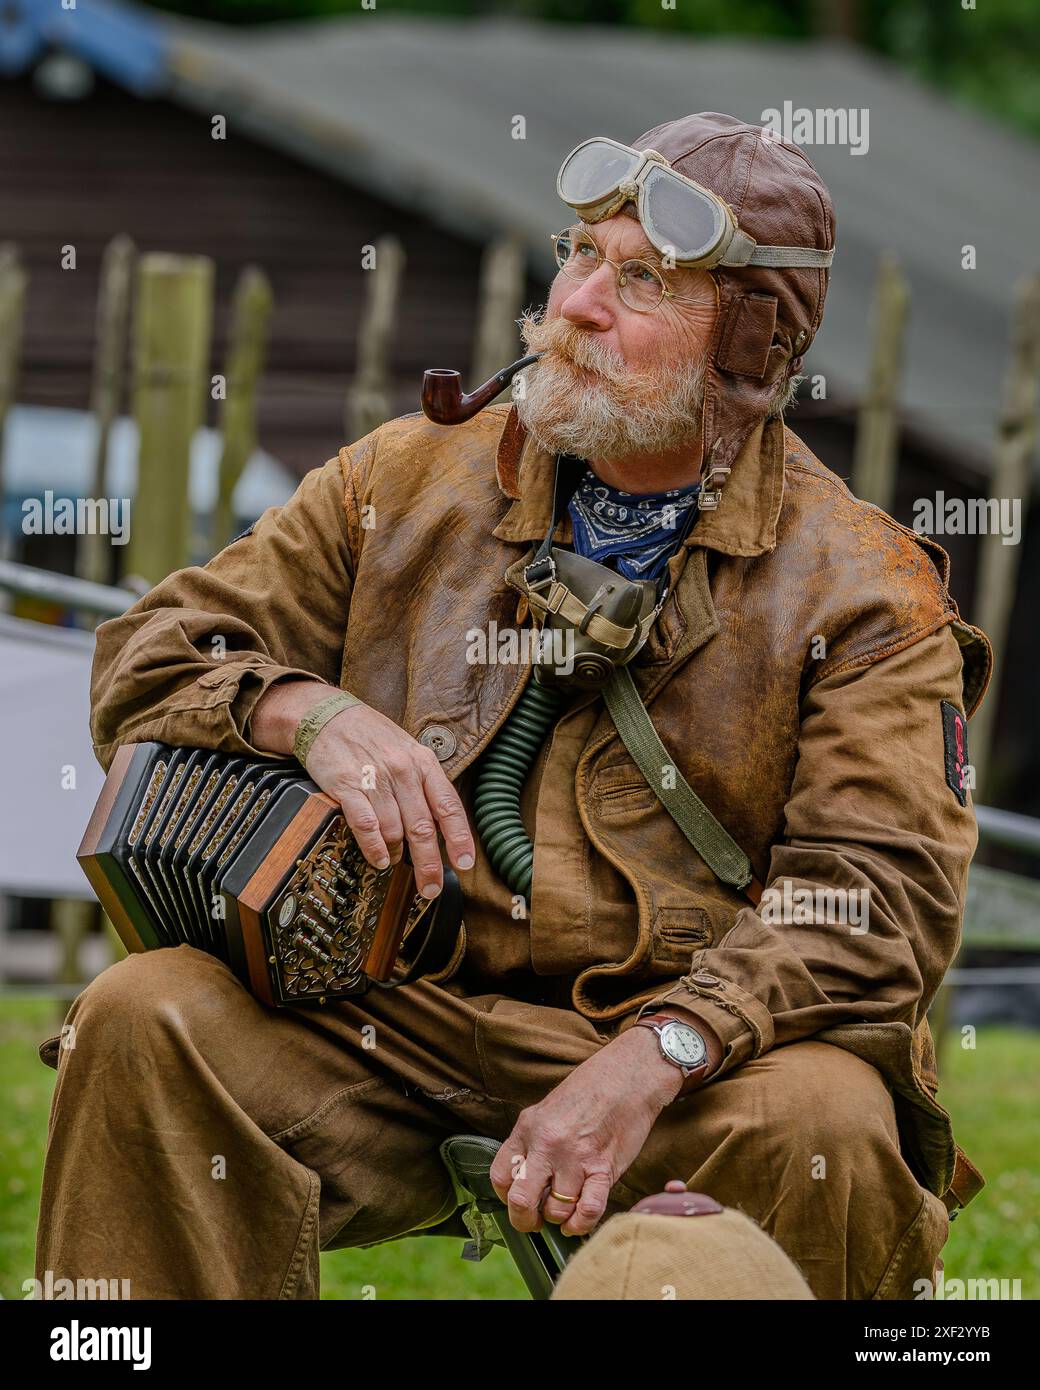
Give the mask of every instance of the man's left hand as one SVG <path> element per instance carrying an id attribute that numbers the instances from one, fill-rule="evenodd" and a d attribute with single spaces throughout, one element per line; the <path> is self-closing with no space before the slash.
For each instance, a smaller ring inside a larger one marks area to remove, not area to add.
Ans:
<path id="1" fill-rule="evenodd" d="M 649 1028 L 631 1026 L 578 1066 L 541 1101 L 522 1112 L 491 1166 L 490 1175 L 496 1192 L 508 1207 L 511 1224 L 519 1231 L 538 1231 L 545 1219 L 559 1224 L 563 1235 L 584 1235 L 592 1231 L 603 1215 L 613 1185 L 638 1156 L 659 1114 L 681 1089 L 684 1075 L 662 1056 L 656 1036 Z M 550 1195 L 552 1191 L 578 1200 L 564 1201 Z"/>

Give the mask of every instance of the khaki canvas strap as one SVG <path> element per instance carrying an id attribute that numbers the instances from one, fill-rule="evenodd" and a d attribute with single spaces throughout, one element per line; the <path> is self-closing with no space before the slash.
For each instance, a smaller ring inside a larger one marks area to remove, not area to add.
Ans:
<path id="1" fill-rule="evenodd" d="M 771 245 L 759 245 L 748 235 L 738 229 L 734 233 L 719 264 L 729 266 L 741 266 L 748 265 L 793 268 L 804 267 L 828 268 L 833 262 L 834 248 L 826 249 Z"/>
<path id="2" fill-rule="evenodd" d="M 637 636 L 642 644 L 656 616 L 656 607 L 639 624 L 624 628 L 596 612 L 590 613 L 589 607 L 559 580 L 552 579 L 544 592 L 532 585 L 527 588 L 527 596 L 531 608 L 543 615 L 547 613 L 560 616 L 575 628 L 600 644 L 623 652 L 632 647 Z"/>
<path id="3" fill-rule="evenodd" d="M 720 880 L 744 892 L 751 902 L 757 904 L 764 889 L 753 874 L 750 860 L 685 780 L 662 742 L 640 697 L 627 667 L 619 667 L 604 688 L 605 703 L 620 737 L 645 778 L 684 835 Z M 663 772 L 667 767 L 674 771 L 675 787 L 663 785 Z"/>

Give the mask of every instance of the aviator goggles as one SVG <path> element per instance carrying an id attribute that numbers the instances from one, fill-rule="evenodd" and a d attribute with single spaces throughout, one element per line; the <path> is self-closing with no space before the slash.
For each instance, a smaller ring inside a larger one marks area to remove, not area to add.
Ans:
<path id="1" fill-rule="evenodd" d="M 739 228 L 734 211 L 720 196 L 673 169 L 663 155 L 652 149 L 638 150 L 606 137 L 595 137 L 579 144 L 563 161 L 557 177 L 557 193 L 585 222 L 595 223 L 614 215 L 626 201 L 635 200 L 639 220 L 649 241 L 661 255 L 677 265 L 709 269 L 715 266 L 830 267 L 834 250 L 792 246 L 762 246 Z"/>

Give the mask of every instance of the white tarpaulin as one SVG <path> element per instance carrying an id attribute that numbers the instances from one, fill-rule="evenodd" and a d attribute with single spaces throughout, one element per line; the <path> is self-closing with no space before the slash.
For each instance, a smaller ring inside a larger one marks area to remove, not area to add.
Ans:
<path id="1" fill-rule="evenodd" d="M 88 497 L 92 487 L 97 422 L 89 412 L 51 407 L 19 405 L 7 411 L 4 433 L 4 501 L 7 531 L 12 533 L 22 527 L 25 498 L 43 498 L 48 489 L 56 499 Z M 235 525 L 256 519 L 266 508 L 286 502 L 297 483 L 281 462 L 261 449 L 254 449 L 232 496 Z M 189 473 L 189 498 L 196 521 L 210 517 L 218 493 L 219 463 L 222 445 L 219 431 L 201 427 L 192 438 Z M 138 436 L 136 421 L 121 416 L 112 423 L 108 446 L 105 493 L 114 502 L 136 496 Z M 195 558 L 209 559 L 209 551 Z M 203 551 L 208 541 L 202 537 Z"/>
<path id="2" fill-rule="evenodd" d="M 105 777 L 93 754 L 89 728 L 89 678 L 95 640 L 91 632 L 20 620 L 0 613 L 0 716 L 4 735 L 0 780 L 0 894 L 89 898 L 93 895 L 74 856 Z M 8 412 L 4 440 L 4 483 L 8 533 L 21 527 L 24 499 L 44 496 L 46 489 L 61 498 L 86 496 L 92 473 L 97 424 L 87 412 L 18 405 Z M 287 470 L 270 455 L 255 449 L 235 489 L 235 518 L 253 520 L 269 507 L 282 504 L 297 485 Z M 216 495 L 221 444 L 216 430 L 200 429 L 192 441 L 189 490 L 195 518 L 209 516 Z M 136 490 L 137 431 L 133 419 L 121 418 L 113 424 L 109 445 L 106 491 L 115 499 L 132 498 Z"/>
<path id="3" fill-rule="evenodd" d="M 94 634 L 21 620 L 0 613 L 0 725 L 5 733 L 0 774 L 0 892 L 18 895 L 91 898 L 93 894 L 74 856 L 105 777 L 94 756 L 89 729 L 89 677 L 94 645 Z"/>

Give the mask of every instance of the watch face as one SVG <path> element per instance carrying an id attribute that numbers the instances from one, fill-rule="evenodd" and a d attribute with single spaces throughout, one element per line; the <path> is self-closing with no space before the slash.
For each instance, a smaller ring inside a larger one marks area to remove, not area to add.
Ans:
<path id="1" fill-rule="evenodd" d="M 663 1051 L 674 1061 L 685 1067 L 697 1066 L 706 1059 L 706 1046 L 702 1037 L 696 1029 L 689 1025 L 677 1022 L 670 1022 L 661 1029 L 660 1038 Z"/>

